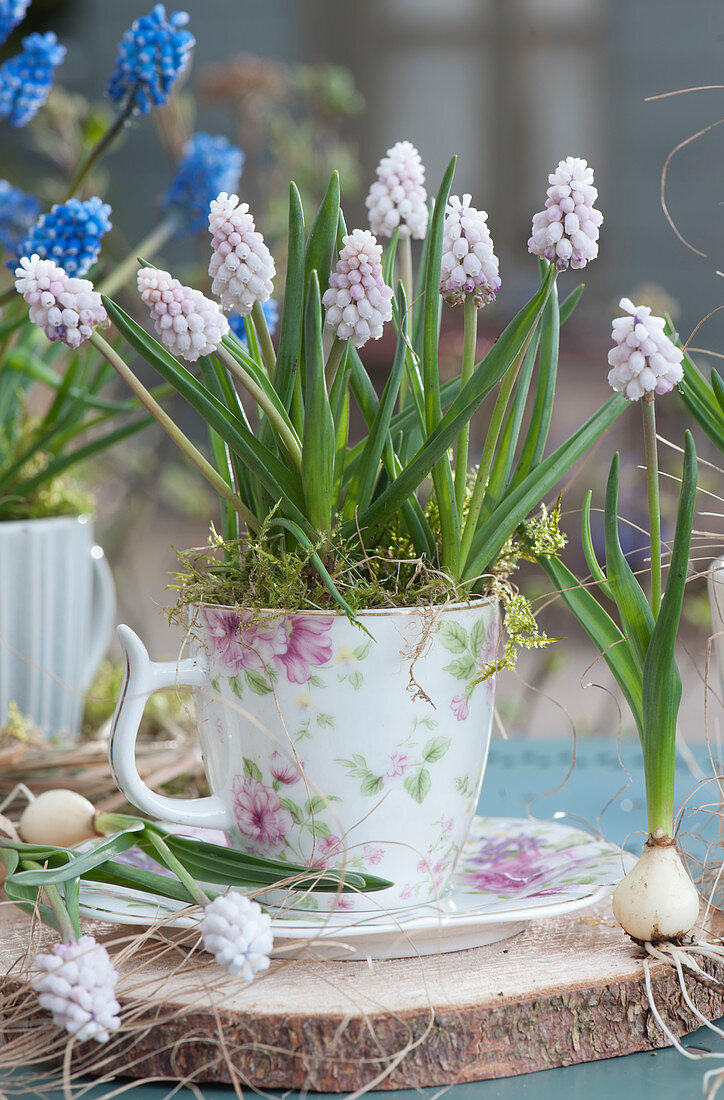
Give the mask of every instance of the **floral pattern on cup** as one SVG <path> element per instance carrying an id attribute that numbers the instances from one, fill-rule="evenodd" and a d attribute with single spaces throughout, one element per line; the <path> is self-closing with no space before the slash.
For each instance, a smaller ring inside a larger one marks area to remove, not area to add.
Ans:
<path id="1" fill-rule="evenodd" d="M 495 660 L 499 637 L 498 622 L 496 617 L 486 630 L 484 620 L 478 620 L 469 632 L 459 621 L 447 619 L 441 623 L 437 633 L 438 640 L 443 647 L 455 657 L 452 661 L 443 666 L 444 670 L 465 683 L 463 691 L 455 695 L 450 702 L 450 707 L 458 723 L 467 720 L 469 716 L 469 702 L 476 685 L 476 677 L 480 674 L 481 668 Z M 483 683 L 483 688 L 491 700 L 493 695 L 495 676 L 490 676 Z"/>

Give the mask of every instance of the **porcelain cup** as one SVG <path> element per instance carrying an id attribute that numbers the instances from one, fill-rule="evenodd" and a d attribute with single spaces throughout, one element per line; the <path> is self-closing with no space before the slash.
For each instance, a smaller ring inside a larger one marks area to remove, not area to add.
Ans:
<path id="1" fill-rule="evenodd" d="M 476 809 L 487 755 L 493 714 L 493 678 L 474 684 L 483 665 L 494 658 L 498 637 L 498 604 L 484 600 L 440 608 L 378 610 L 359 613 L 360 629 L 341 614 L 317 612 L 282 613 L 204 605 L 195 608 L 190 629 L 195 655 L 177 662 L 151 662 L 139 638 L 125 625 L 118 631 L 126 662 L 126 675 L 111 734 L 111 762 L 119 788 L 140 810 L 169 822 L 224 829 L 231 845 L 250 853 L 307 865 L 365 870 L 391 880 L 394 885 L 379 893 L 297 894 L 289 903 L 296 908 L 346 908 L 365 911 L 408 906 L 438 898 L 449 882 Z M 167 798 L 149 790 L 138 776 L 134 755 L 135 738 L 146 700 L 156 689 L 174 686 L 193 687 L 198 728 L 211 795 L 200 799 Z"/>

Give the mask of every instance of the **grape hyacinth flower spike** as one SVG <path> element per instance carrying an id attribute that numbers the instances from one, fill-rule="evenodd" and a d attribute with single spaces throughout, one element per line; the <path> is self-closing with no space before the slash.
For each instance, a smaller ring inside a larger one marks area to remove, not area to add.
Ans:
<path id="1" fill-rule="evenodd" d="M 229 324 L 216 303 L 205 297 L 200 291 L 183 285 L 168 272 L 153 268 L 140 268 L 137 275 L 138 289 L 145 303 L 149 308 L 155 329 L 162 343 L 176 356 L 192 362 L 215 351 L 223 338 L 229 331 Z"/>
<path id="2" fill-rule="evenodd" d="M 636 401 L 648 394 L 662 395 L 671 391 L 683 378 L 683 351 L 674 344 L 664 331 L 665 323 L 663 318 L 651 315 L 651 309 L 644 306 L 635 306 L 629 298 L 622 298 L 619 303 L 620 308 L 628 315 L 614 319 L 612 326 L 612 335 L 615 345 L 608 353 L 608 362 L 611 367 L 607 381 L 616 392 L 623 392 L 628 401 Z"/>
<path id="3" fill-rule="evenodd" d="M 251 982 L 257 973 L 268 968 L 270 964 L 269 955 L 273 946 L 270 915 L 262 912 L 260 905 L 235 890 L 230 890 L 227 894 L 218 896 L 206 904 L 200 928 L 204 948 L 233 976 L 239 976 L 246 982 Z"/>
<path id="4" fill-rule="evenodd" d="M 471 206 L 471 195 L 465 194 L 461 202 L 458 196 L 451 196 L 445 214 L 440 292 L 450 305 L 462 304 L 468 297 L 472 297 L 475 307 L 480 308 L 493 300 L 501 285 L 498 260 L 493 249 L 493 243 L 487 223 L 487 213 Z"/>
<path id="5" fill-rule="evenodd" d="M 240 203 L 238 195 L 222 192 L 211 203 L 208 217 L 209 229 L 212 235 L 212 255 L 208 272 L 212 279 L 212 293 L 219 298 L 222 310 L 235 310 L 242 316 L 248 316 L 256 302 L 262 303 L 270 298 L 273 291 L 272 281 L 275 275 L 275 263 L 261 234 L 255 228 L 254 220 L 246 203 Z"/>
<path id="6" fill-rule="evenodd" d="M 381 259 L 382 249 L 369 230 L 356 229 L 343 238 L 343 247 L 322 299 L 325 310 L 325 326 L 341 341 L 350 340 L 353 347 L 361 347 L 370 339 L 378 339 L 382 336 L 383 325 L 391 319 L 393 291 L 384 281 Z"/>
<path id="7" fill-rule="evenodd" d="M 400 238 L 424 239 L 428 222 L 427 195 L 424 184 L 425 172 L 418 150 L 408 141 L 400 141 L 387 150 L 386 156 L 380 161 L 376 171 L 377 179 L 371 186 L 366 200 L 371 230 L 377 236 L 391 237 L 398 228 Z"/>
<path id="8" fill-rule="evenodd" d="M 124 34 L 119 45 L 115 68 L 107 89 L 108 96 L 129 113 L 145 115 L 155 106 L 160 106 L 166 103 L 174 83 L 178 77 L 188 66 L 195 39 L 189 31 L 184 29 L 189 20 L 188 13 L 178 11 L 167 16 L 164 4 L 157 4 L 149 14 L 138 18 Z"/>
<path id="9" fill-rule="evenodd" d="M 43 330 L 48 339 L 52 341 L 60 340 L 71 348 L 76 348 L 91 336 L 95 327 L 107 324 L 107 315 L 99 294 L 94 289 L 91 281 L 70 276 L 52 260 L 33 256 L 20 259 L 20 265 L 15 272 L 16 278 L 15 287 L 29 306 L 30 320 Z"/>
<path id="10" fill-rule="evenodd" d="M 185 144 L 172 185 L 162 199 L 162 207 L 176 219 L 180 227 L 192 234 L 206 227 L 211 202 L 222 192 L 231 193 L 237 189 L 242 170 L 244 157 L 241 149 L 233 145 L 224 136 L 198 132 Z"/>
<path id="11" fill-rule="evenodd" d="M 580 269 L 597 257 L 599 229 L 604 217 L 594 206 L 598 193 L 593 184 L 594 176 L 585 159 L 570 157 L 560 161 L 555 172 L 549 175 L 549 186 L 544 210 L 534 215 L 532 225 L 532 235 L 527 243 L 529 252 L 556 264 L 557 270 Z"/>
<path id="12" fill-rule="evenodd" d="M 69 276 L 83 276 L 96 261 L 101 249 L 101 238 L 111 227 L 111 207 L 98 197 L 93 197 L 87 200 L 70 199 L 64 204 L 55 204 L 49 213 L 43 214 L 19 246 L 19 254 L 24 256 L 36 254 L 42 258 L 49 258 L 62 265 Z"/>
<path id="13" fill-rule="evenodd" d="M 0 44 L 4 43 L 14 29 L 25 17 L 28 8 L 30 4 L 30 0 L 0 0 Z"/>
<path id="14" fill-rule="evenodd" d="M 63 1028 L 80 1041 L 92 1039 L 100 1043 L 108 1041 L 110 1034 L 120 1026 L 119 1005 L 115 997 L 115 988 L 118 977 L 106 949 L 90 935 L 84 935 L 76 940 L 55 944 L 49 953 L 41 953 L 36 956 L 30 981 L 41 1006 L 52 1014 L 54 1025 Z"/>
<path id="15" fill-rule="evenodd" d="M 54 68 L 63 62 L 66 52 L 65 47 L 59 44 L 55 33 L 49 32 L 45 34 L 33 33 L 22 40 L 23 50 L 0 65 L 0 118 L 5 118 L 11 126 L 22 127 L 31 120 L 45 101 L 52 85 Z"/>
<path id="16" fill-rule="evenodd" d="M 15 256 L 19 256 L 21 243 L 37 220 L 40 213 L 41 205 L 40 201 L 35 195 L 27 193 L 12 185 L 9 181 L 0 179 L 0 246 Z"/>

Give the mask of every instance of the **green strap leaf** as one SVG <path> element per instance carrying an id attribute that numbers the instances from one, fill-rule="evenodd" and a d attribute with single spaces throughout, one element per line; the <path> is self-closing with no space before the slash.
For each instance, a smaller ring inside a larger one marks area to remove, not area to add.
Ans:
<path id="1" fill-rule="evenodd" d="M 674 785 L 676 724 L 682 689 L 680 676 L 675 661 L 675 645 L 680 621 L 687 575 L 697 487 L 697 457 L 693 438 L 688 430 L 685 435 L 684 461 L 675 532 L 666 586 L 657 620 L 654 627 L 643 668 L 643 699 L 644 765 L 646 777 L 648 821 L 650 832 L 661 826 L 669 836 L 672 830 Z"/>
<path id="2" fill-rule="evenodd" d="M 554 282 L 544 308 L 540 326 L 540 348 L 536 389 L 530 421 L 522 451 L 512 481 L 513 485 L 519 484 L 529 472 L 537 466 L 542 458 L 549 432 L 555 394 L 559 353 L 559 332 L 560 326 L 557 287 Z"/>
<path id="3" fill-rule="evenodd" d="M 654 618 L 647 599 L 634 575 L 621 547 L 618 531 L 618 499 L 619 457 L 617 452 L 612 460 L 607 483 L 604 524 L 606 557 L 606 573 L 621 619 L 623 630 L 629 639 L 635 656 L 642 670 L 654 626 Z"/>
<path id="4" fill-rule="evenodd" d="M 596 556 L 591 531 L 591 523 L 590 519 L 591 509 L 592 491 L 588 490 L 582 507 L 581 530 L 582 545 L 587 564 L 593 578 L 597 583 L 600 590 L 610 599 L 614 599 L 613 592 Z"/>
<path id="5" fill-rule="evenodd" d="M 295 183 L 290 183 L 287 267 L 284 297 L 284 306 L 280 330 L 276 365 L 273 382 L 280 400 L 286 409 L 291 412 L 293 395 L 301 341 L 305 294 L 305 231 L 303 210 L 300 196 Z M 303 424 L 295 422 L 296 431 L 301 432 Z"/>
<path id="6" fill-rule="evenodd" d="M 326 290 L 336 251 L 337 239 L 340 211 L 340 178 L 336 169 L 332 174 L 327 190 L 320 206 L 308 238 L 305 257 L 305 276 L 304 287 L 308 288 L 312 271 L 317 271 L 318 285 L 320 297 Z"/>
<path id="7" fill-rule="evenodd" d="M 331 532 L 335 465 L 335 425 L 326 388 L 322 339 L 322 320 L 319 282 L 316 270 L 311 270 L 305 320 L 305 417 L 302 454 L 302 479 L 308 518 L 316 531 L 327 533 Z"/>
<path id="8" fill-rule="evenodd" d="M 560 324 L 563 325 L 570 317 L 577 306 L 585 287 L 585 284 L 580 284 L 563 301 L 560 306 L 559 316 Z"/>
<path id="9" fill-rule="evenodd" d="M 617 625 L 605 611 L 591 593 L 561 561 L 554 557 L 539 557 L 538 562 L 603 657 L 615 678 L 629 706 L 641 736 L 643 730 L 641 673 L 629 644 Z"/>

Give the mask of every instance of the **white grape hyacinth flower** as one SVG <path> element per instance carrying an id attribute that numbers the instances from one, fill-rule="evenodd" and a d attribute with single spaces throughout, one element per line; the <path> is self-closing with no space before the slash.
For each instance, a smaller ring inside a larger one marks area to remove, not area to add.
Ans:
<path id="1" fill-rule="evenodd" d="M 223 309 L 227 311 L 235 310 L 242 316 L 248 315 L 256 301 L 265 302 L 272 296 L 275 263 L 261 233 L 256 230 L 254 220 L 246 203 L 240 203 L 238 196 L 222 192 L 210 203 L 209 228 L 212 235 L 212 256 L 209 267 L 209 274 L 212 278 L 212 292 L 219 300 Z"/>
<path id="2" fill-rule="evenodd" d="M 106 1042 L 120 1025 L 119 1006 L 114 993 L 118 977 L 106 949 L 90 935 L 83 935 L 79 940 L 54 945 L 49 953 L 41 953 L 36 956 L 30 981 L 41 1006 L 52 1014 L 54 1025 L 64 1029 L 81 1041 L 92 1039 L 100 1043 Z"/>
<path id="3" fill-rule="evenodd" d="M 418 150 L 408 141 L 400 141 L 393 145 L 381 160 L 376 170 L 377 180 L 371 185 L 366 201 L 371 231 L 378 236 L 392 237 L 398 228 L 400 237 L 424 238 L 428 222 L 427 195 L 424 184 L 425 172 Z"/>
<path id="4" fill-rule="evenodd" d="M 558 270 L 579 269 L 598 256 L 598 233 L 604 217 L 594 206 L 598 193 L 593 183 L 595 175 L 584 159 L 569 156 L 560 161 L 555 172 L 550 175 L 545 208 L 533 217 L 532 234 L 528 242 L 528 251 L 555 264 Z"/>
<path id="5" fill-rule="evenodd" d="M 612 325 L 612 335 L 615 345 L 608 353 L 608 362 L 611 367 L 607 380 L 615 391 L 620 392 L 630 401 L 638 400 L 651 392 L 660 395 L 670 392 L 683 377 L 683 351 L 674 344 L 664 331 L 665 323 L 664 318 L 652 316 L 650 307 L 634 305 L 630 299 L 622 298 L 618 305 L 629 315 L 614 319 Z"/>
<path id="6" fill-rule="evenodd" d="M 68 276 L 64 269 L 50 259 L 41 259 L 36 253 L 29 257 L 22 257 L 15 271 L 15 286 L 28 305 L 30 320 L 42 330 L 50 341 L 58 340 L 73 348 L 77 348 L 91 336 L 95 327 L 107 324 L 108 318 L 99 293 L 95 291 L 92 283 L 86 279 Z"/>
<path id="7" fill-rule="evenodd" d="M 204 948 L 233 976 L 239 976 L 247 983 L 252 981 L 257 973 L 267 969 L 270 964 L 269 955 L 273 946 L 270 915 L 262 912 L 260 905 L 235 890 L 230 890 L 227 894 L 218 896 L 206 905 L 200 927 L 200 931 Z"/>
<path id="8" fill-rule="evenodd" d="M 325 326 L 341 340 L 349 340 L 354 347 L 361 347 L 370 339 L 376 340 L 381 337 L 384 324 L 392 317 L 392 289 L 384 283 L 381 259 L 382 249 L 369 230 L 356 229 L 343 238 L 343 245 L 335 270 L 330 276 L 329 285 L 321 300 L 325 308 Z"/>
<path id="9" fill-rule="evenodd" d="M 501 283 L 499 272 L 499 262 L 494 252 L 493 243 L 487 223 L 487 213 L 471 206 L 471 194 L 464 194 L 462 202 L 458 196 L 451 196 L 446 208 L 443 235 L 440 293 L 450 305 L 462 304 L 468 296 L 472 296 L 475 306 L 479 308 L 494 300 Z"/>
<path id="10" fill-rule="evenodd" d="M 155 329 L 161 341 L 174 355 L 193 363 L 200 357 L 213 353 L 229 330 L 229 323 L 216 302 L 206 298 L 200 291 L 183 285 L 167 271 L 153 268 L 140 268 L 137 275 L 138 289 L 151 314 Z"/>

